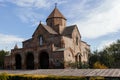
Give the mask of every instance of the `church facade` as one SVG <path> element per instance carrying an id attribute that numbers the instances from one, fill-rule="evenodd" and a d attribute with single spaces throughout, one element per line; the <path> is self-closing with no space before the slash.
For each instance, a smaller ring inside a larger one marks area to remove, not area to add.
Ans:
<path id="1" fill-rule="evenodd" d="M 88 62 L 88 57 L 90 50 L 90 45 L 89 45 L 85 42 L 81 40 L 81 36 L 79 31 L 77 25 L 74 25 L 66 26 L 66 19 L 58 9 L 56 6 L 53 11 L 51 13 L 46 20 L 46 25 L 40 23 L 33 34 L 31 38 L 25 41 L 23 41 L 23 48 L 18 48 L 16 44 L 14 48 L 14 49 L 11 50 L 11 55 L 5 57 L 4 68 L 6 69 L 10 68 L 8 69 L 53 69 L 70 68 L 69 62 L 70 63 L 74 63 L 79 62 L 84 63 Z"/>

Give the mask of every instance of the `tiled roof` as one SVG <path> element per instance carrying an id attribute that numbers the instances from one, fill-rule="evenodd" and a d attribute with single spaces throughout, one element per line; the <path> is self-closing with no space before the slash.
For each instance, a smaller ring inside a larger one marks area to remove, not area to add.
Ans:
<path id="1" fill-rule="evenodd" d="M 40 28 L 38 27 L 43 27 L 48 33 L 53 34 L 59 34 L 50 27 L 46 25 L 40 23 L 35 31 L 32 36 L 34 36 L 35 32 Z"/>
<path id="2" fill-rule="evenodd" d="M 51 18 L 55 18 L 55 17 L 59 18 L 63 18 L 66 19 L 59 10 L 55 7 L 55 8 L 48 17 L 47 19 Z"/>
<path id="3" fill-rule="evenodd" d="M 81 37 L 80 33 L 77 27 L 77 25 L 73 25 L 69 26 L 65 27 L 65 28 L 62 34 L 63 36 L 72 37 L 73 30 L 76 28 L 77 28 L 80 38 Z"/>
<path id="4" fill-rule="evenodd" d="M 71 37 L 71 35 L 73 31 L 76 26 L 77 25 L 73 25 L 65 27 L 64 31 L 63 31 L 62 35 L 66 36 Z"/>
<path id="5" fill-rule="evenodd" d="M 30 39 L 23 41 L 23 43 L 25 42 L 29 42 L 33 39 L 31 37 Z"/>
<path id="6" fill-rule="evenodd" d="M 59 51 L 57 52 L 62 51 L 63 51 L 67 49 L 65 48 L 60 48 L 54 51 Z"/>
<path id="7" fill-rule="evenodd" d="M 83 43 L 89 46 L 91 45 L 87 44 L 87 42 L 83 41 L 80 42 Z"/>
<path id="8" fill-rule="evenodd" d="M 46 25 L 42 24 L 42 25 L 49 33 L 54 34 L 59 34 L 55 31 L 50 27 Z"/>

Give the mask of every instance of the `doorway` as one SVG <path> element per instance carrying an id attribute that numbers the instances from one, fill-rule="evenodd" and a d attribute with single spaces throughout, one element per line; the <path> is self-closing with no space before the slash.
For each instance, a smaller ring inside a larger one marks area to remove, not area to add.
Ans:
<path id="1" fill-rule="evenodd" d="M 34 55 L 33 54 L 29 52 L 28 54 L 27 52 L 26 61 L 26 68 L 29 69 L 34 69 Z"/>
<path id="2" fill-rule="evenodd" d="M 42 52 L 41 54 L 40 52 L 39 59 L 39 64 L 41 69 L 48 69 L 49 67 L 49 56 L 47 52 Z"/>
<path id="3" fill-rule="evenodd" d="M 16 70 L 17 69 L 21 69 L 21 55 L 20 54 L 16 54 L 15 59 Z"/>

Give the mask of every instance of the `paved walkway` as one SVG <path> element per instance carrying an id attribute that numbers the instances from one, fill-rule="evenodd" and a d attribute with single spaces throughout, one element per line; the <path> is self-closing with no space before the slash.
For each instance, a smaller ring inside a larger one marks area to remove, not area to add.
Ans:
<path id="1" fill-rule="evenodd" d="M 35 70 L 0 70 L 0 73 L 7 72 L 7 73 L 16 74 L 35 74 L 50 75 L 65 76 L 88 76 L 88 77 L 92 76 L 96 76 L 111 77 L 120 77 L 120 69 L 39 69 Z"/>

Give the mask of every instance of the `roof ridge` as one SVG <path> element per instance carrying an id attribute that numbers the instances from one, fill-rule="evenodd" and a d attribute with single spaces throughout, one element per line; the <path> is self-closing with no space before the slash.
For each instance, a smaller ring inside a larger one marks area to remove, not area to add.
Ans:
<path id="1" fill-rule="evenodd" d="M 49 26 L 44 24 L 41 24 L 48 32 L 54 34 L 59 34 Z"/>
<path id="2" fill-rule="evenodd" d="M 74 25 L 74 27 L 78 25 L 75 24 L 73 25 L 66 26 L 66 28 L 69 27 L 73 27 Z"/>
<path id="3" fill-rule="evenodd" d="M 53 30 L 50 26 L 40 23 L 34 32 L 32 36 L 33 37 L 35 33 L 39 28 L 41 26 L 48 32 L 52 34 L 59 34 L 57 32 Z"/>

